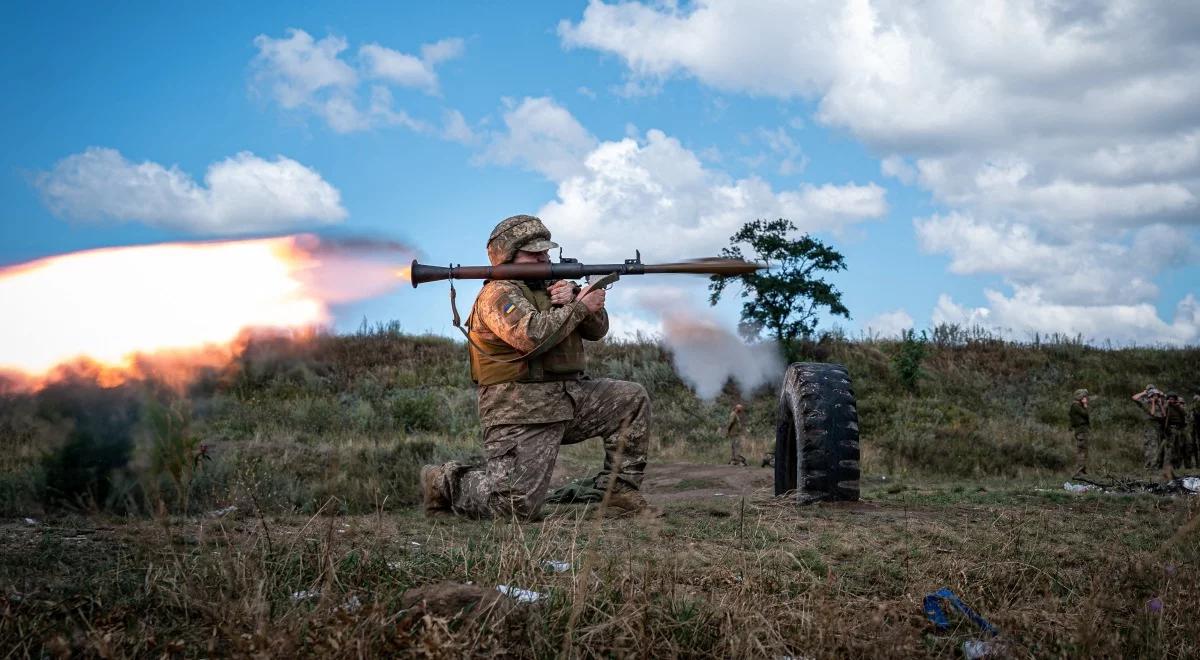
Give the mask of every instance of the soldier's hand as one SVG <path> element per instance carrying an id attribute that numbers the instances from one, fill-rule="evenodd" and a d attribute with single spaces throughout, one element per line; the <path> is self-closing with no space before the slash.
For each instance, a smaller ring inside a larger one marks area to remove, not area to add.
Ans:
<path id="1" fill-rule="evenodd" d="M 564 280 L 559 280 L 548 286 L 546 291 L 550 294 L 551 303 L 555 305 L 564 305 L 569 303 L 575 299 L 575 285 L 571 282 Z"/>
<path id="2" fill-rule="evenodd" d="M 589 312 L 593 314 L 604 308 L 606 296 L 606 292 L 603 288 L 597 289 L 593 289 L 590 287 L 585 287 L 581 293 L 579 299 L 587 308 Z"/>

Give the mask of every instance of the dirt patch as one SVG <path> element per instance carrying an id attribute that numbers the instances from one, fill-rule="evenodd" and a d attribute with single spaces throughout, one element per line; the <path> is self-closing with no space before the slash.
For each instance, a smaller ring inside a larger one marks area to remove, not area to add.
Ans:
<path id="1" fill-rule="evenodd" d="M 691 463 L 655 463 L 648 466 L 642 489 L 644 495 L 653 503 L 663 503 L 690 500 L 726 500 L 730 498 L 755 497 L 770 497 L 773 493 L 774 472 L 771 468 L 723 465 L 710 465 Z"/>

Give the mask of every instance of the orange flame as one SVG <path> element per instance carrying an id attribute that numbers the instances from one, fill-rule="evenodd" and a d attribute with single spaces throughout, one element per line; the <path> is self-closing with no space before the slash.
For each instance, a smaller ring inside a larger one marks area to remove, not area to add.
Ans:
<path id="1" fill-rule="evenodd" d="M 168 244 L 100 249 L 50 257 L 0 270 L 0 305 L 8 322 L 0 325 L 0 371 L 9 370 L 35 380 L 47 379 L 58 366 L 82 361 L 96 364 L 99 382 L 117 382 L 146 363 L 145 356 L 191 356 L 187 361 L 218 363 L 230 356 L 235 341 L 251 328 L 297 330 L 327 324 L 331 319 L 329 305 L 378 295 L 397 283 L 392 273 L 396 261 L 375 262 L 358 255 L 323 249 L 321 240 L 311 234 L 250 240 Z"/>

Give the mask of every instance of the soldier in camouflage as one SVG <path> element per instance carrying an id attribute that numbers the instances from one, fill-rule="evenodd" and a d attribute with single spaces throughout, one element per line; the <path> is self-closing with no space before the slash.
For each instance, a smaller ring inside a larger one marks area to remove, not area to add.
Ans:
<path id="1" fill-rule="evenodd" d="M 1090 429 L 1090 414 L 1088 406 L 1089 392 L 1085 389 L 1080 389 L 1075 391 L 1073 399 L 1069 409 L 1069 420 L 1074 439 L 1077 459 L 1076 476 L 1088 474 L 1086 469 Z"/>
<path id="2" fill-rule="evenodd" d="M 737 465 L 746 466 L 747 462 L 745 458 L 741 453 L 741 446 L 744 433 L 744 424 L 742 418 L 744 407 L 741 403 L 735 405 L 726 424 L 725 433 L 726 437 L 730 442 L 730 456 L 729 465 Z"/>
<path id="3" fill-rule="evenodd" d="M 1165 396 L 1153 385 L 1149 385 L 1142 391 L 1132 396 L 1133 400 L 1141 406 L 1146 416 L 1145 420 L 1143 449 L 1146 469 L 1156 469 L 1162 466 L 1162 459 L 1163 437 L 1165 433 Z"/>
<path id="4" fill-rule="evenodd" d="M 639 491 L 646 462 L 650 401 L 644 388 L 635 382 L 587 378 L 583 340 L 600 340 L 609 330 L 604 289 L 578 288 L 566 280 L 552 283 L 490 280 L 484 283 L 467 320 L 471 374 L 477 386 L 479 416 L 483 430 L 484 465 L 473 466 L 454 463 L 422 468 L 421 487 L 426 514 L 451 513 L 471 517 L 536 518 L 545 497 L 560 446 L 601 436 L 606 458 L 594 482 L 597 488 L 610 491 L 606 509 L 610 513 L 634 513 L 648 508 Z M 501 221 L 488 238 L 487 249 L 491 265 L 549 261 L 548 250 L 557 247 L 543 223 L 536 217 L 520 214 Z"/>
<path id="5" fill-rule="evenodd" d="M 1163 446 L 1164 476 L 1168 481 L 1174 478 L 1173 467 L 1183 467 L 1187 458 L 1187 443 L 1186 432 L 1187 414 L 1182 397 L 1173 392 L 1167 394 L 1165 404 L 1165 436 Z"/>

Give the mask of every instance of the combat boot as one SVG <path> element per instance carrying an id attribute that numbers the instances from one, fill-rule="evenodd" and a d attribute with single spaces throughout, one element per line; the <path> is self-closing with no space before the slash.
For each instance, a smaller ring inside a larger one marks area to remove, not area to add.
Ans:
<path id="1" fill-rule="evenodd" d="M 657 517 L 663 514 L 657 507 L 651 506 L 639 491 L 630 489 L 611 493 L 608 497 L 607 502 L 601 504 L 604 517 L 613 518 L 636 517 Z"/>
<path id="2" fill-rule="evenodd" d="M 452 503 L 447 482 L 447 466 L 439 465 L 426 465 L 421 468 L 419 481 L 423 507 L 426 516 L 433 516 L 451 512 Z"/>

